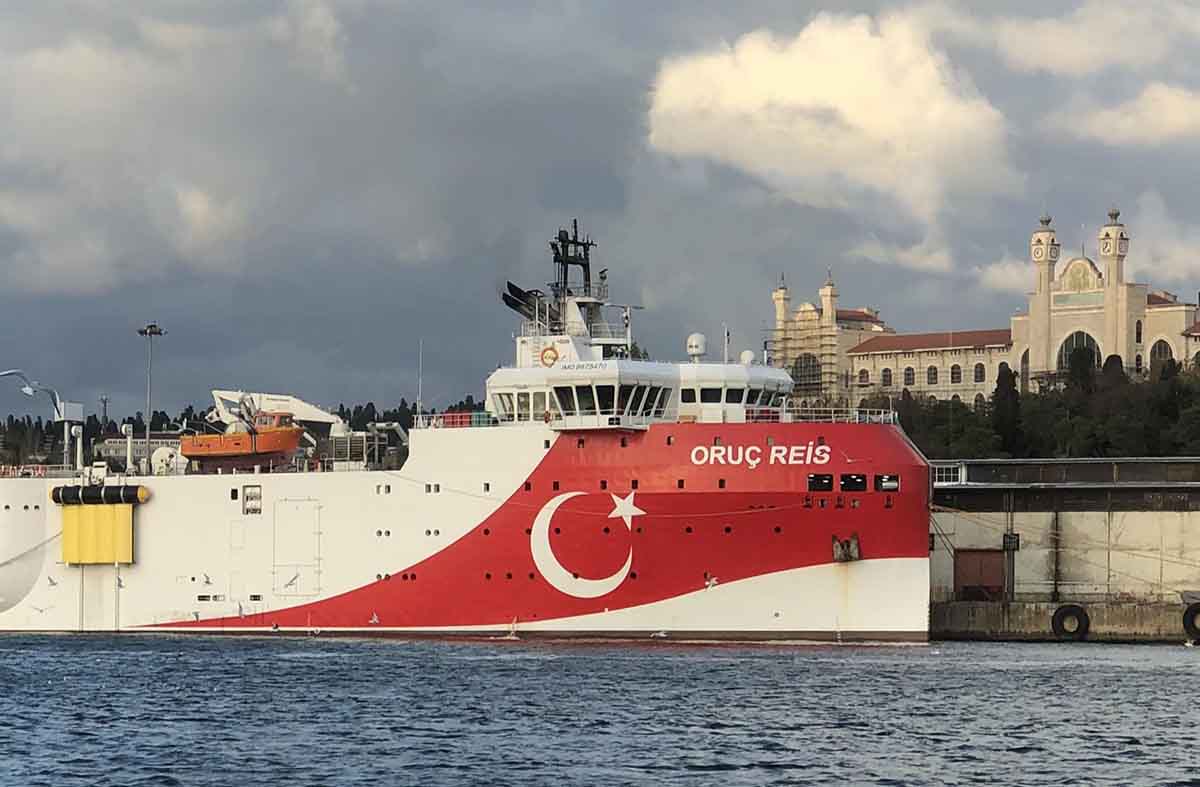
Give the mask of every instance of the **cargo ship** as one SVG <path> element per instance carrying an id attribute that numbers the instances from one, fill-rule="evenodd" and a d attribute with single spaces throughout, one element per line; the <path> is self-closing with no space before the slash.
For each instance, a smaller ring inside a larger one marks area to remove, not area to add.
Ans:
<path id="1" fill-rule="evenodd" d="M 272 441 L 272 463 L 247 465 L 263 447 L 244 439 L 190 440 L 191 460 L 164 464 L 155 473 L 115 472 L 96 466 L 0 481 L 0 630 L 416 636 L 570 637 L 846 641 L 925 641 L 928 633 L 930 480 L 927 464 L 889 411 L 797 409 L 790 404 L 791 377 L 748 351 L 733 362 L 709 362 L 702 335 L 688 337 L 688 360 L 672 364 L 635 358 L 628 308 L 609 303 L 607 271 L 591 276 L 593 243 L 574 228 L 551 239 L 555 276 L 543 291 L 509 285 L 500 298 L 521 317 L 513 362 L 488 376 L 484 413 L 420 414 L 408 432 L 406 461 L 388 468 L 366 441 L 357 452 L 335 430 L 319 437 L 335 451 L 316 455 L 301 443 L 290 458 Z M 267 426 L 292 431 L 278 403 Z"/>

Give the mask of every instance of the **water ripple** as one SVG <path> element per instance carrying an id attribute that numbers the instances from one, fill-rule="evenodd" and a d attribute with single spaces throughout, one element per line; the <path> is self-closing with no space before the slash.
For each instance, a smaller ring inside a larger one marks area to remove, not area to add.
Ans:
<path id="1" fill-rule="evenodd" d="M 1200 716 L 1192 699 L 1197 651 L 1171 647 L 952 643 L 929 647 L 707 646 L 500 642 L 403 642 L 270 638 L 0 636 L 0 785 L 215 785 L 710 784 L 731 787 L 768 784 L 1193 784 L 1191 750 Z"/>

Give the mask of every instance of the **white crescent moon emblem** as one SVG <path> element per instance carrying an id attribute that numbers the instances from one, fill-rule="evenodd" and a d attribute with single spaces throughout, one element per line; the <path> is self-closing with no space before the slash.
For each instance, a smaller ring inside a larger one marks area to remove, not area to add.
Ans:
<path id="1" fill-rule="evenodd" d="M 601 579 L 586 579 L 577 577 L 563 567 L 554 555 L 549 540 L 549 532 L 552 519 L 559 507 L 569 499 L 585 494 L 581 492 L 566 492 L 553 498 L 540 510 L 531 528 L 530 543 L 531 554 L 538 570 L 550 585 L 564 594 L 579 598 L 596 598 L 610 593 L 624 581 L 630 570 L 632 562 L 632 544 L 624 566 L 611 576 Z"/>

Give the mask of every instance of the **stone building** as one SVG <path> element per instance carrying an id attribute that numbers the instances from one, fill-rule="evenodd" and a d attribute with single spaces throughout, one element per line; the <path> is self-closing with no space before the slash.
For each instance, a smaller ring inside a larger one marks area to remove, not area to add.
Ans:
<path id="1" fill-rule="evenodd" d="M 1156 363 L 1169 359 L 1200 366 L 1200 330 L 1196 304 L 1182 301 L 1176 295 L 1125 279 L 1125 261 L 1130 249 L 1130 235 L 1115 208 L 1097 234 L 1098 263 L 1082 255 L 1060 264 L 1061 249 L 1050 216 L 1043 216 L 1030 238 L 1033 291 L 1029 294 L 1027 308 L 1012 317 L 1008 328 L 899 335 L 885 325 L 874 310 L 857 310 L 865 319 L 855 322 L 836 309 L 836 291 L 830 279 L 821 290 L 821 309 L 806 303 L 789 316 L 786 287 L 779 287 L 772 296 L 776 306 L 775 363 L 793 370 L 797 399 L 856 404 L 871 395 L 900 396 L 905 389 L 914 395 L 982 404 L 993 390 L 1002 364 L 1018 371 L 1023 391 L 1057 384 L 1068 367 L 1072 350 L 1082 347 L 1090 350 L 1098 368 L 1111 355 L 1118 356 L 1132 378 L 1143 379 Z"/>
<path id="2" fill-rule="evenodd" d="M 782 279 L 772 295 L 775 308 L 775 322 L 768 344 L 773 364 L 788 369 L 796 383 L 795 396 L 805 404 L 832 403 L 845 399 L 850 383 L 850 351 L 870 337 L 892 333 L 877 311 L 869 308 L 841 309 L 837 306 L 838 294 L 831 272 L 819 292 L 819 305 L 806 301 L 793 310 L 789 291 Z"/>

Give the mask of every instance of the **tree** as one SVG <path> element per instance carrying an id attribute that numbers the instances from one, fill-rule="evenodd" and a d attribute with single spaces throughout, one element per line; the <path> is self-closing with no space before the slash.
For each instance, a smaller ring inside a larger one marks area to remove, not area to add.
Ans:
<path id="1" fill-rule="evenodd" d="M 1020 424 L 1021 409 L 1020 404 L 1020 395 L 1017 389 L 1017 376 L 1007 364 L 1001 364 L 997 378 L 997 382 L 992 398 L 991 416 L 992 428 L 999 438 L 1001 450 L 1008 456 L 1018 456 L 1022 443 Z"/>

